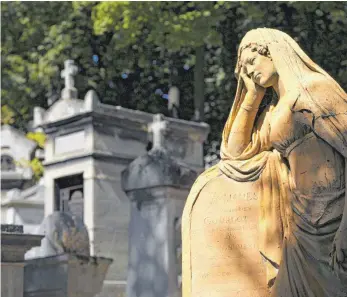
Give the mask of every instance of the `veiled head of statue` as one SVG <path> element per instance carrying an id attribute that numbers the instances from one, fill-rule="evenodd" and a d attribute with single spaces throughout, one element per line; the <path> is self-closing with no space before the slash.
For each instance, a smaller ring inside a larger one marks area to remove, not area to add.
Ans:
<path id="1" fill-rule="evenodd" d="M 238 60 L 236 65 L 235 74 L 238 78 L 245 57 L 253 55 L 257 57 L 261 63 L 262 69 L 266 70 L 266 76 L 270 76 L 273 67 L 284 83 L 285 90 L 296 89 L 300 86 L 304 85 L 308 74 L 313 73 L 320 73 L 330 80 L 333 80 L 326 72 L 310 59 L 306 53 L 301 48 L 296 41 L 287 34 L 276 29 L 264 28 L 261 28 L 248 31 L 241 41 L 238 51 Z M 266 88 L 272 80 L 265 82 L 265 76 L 261 82 L 261 83 Z M 256 83 L 260 84 L 259 79 Z M 274 63 L 272 66 L 270 62 Z M 249 70 L 251 72 L 251 66 Z"/>
<path id="2" fill-rule="evenodd" d="M 238 59 L 235 72 L 237 78 L 243 66 L 246 68 L 246 72 L 253 80 L 257 84 L 264 87 L 269 87 L 276 83 L 281 70 L 277 68 L 283 68 L 283 64 L 279 62 L 279 57 L 282 56 L 283 60 L 283 54 L 292 56 L 295 55 L 295 48 L 300 48 L 294 40 L 288 35 L 278 30 L 266 28 L 262 28 L 249 31 L 241 41 L 238 52 Z M 279 55 L 279 50 L 282 54 Z"/>
<path id="3" fill-rule="evenodd" d="M 326 90 L 329 90 L 329 98 L 333 97 L 338 99 L 345 98 L 346 94 L 336 81 L 325 71 L 319 66 L 311 60 L 309 56 L 302 50 L 296 41 L 287 34 L 275 29 L 263 28 L 249 31 L 243 38 L 238 49 L 238 60 L 236 65 L 235 74 L 238 78 L 244 58 L 242 53 L 247 50 L 257 56 L 262 61 L 261 65 L 265 65 L 263 62 L 268 58 L 267 79 L 271 73 L 271 67 L 270 62 L 272 62 L 282 86 L 283 94 L 293 102 L 291 109 L 294 112 L 300 110 L 301 106 L 305 106 L 305 109 L 313 110 L 320 114 L 323 112 L 330 113 L 322 106 L 322 102 L 328 97 L 321 94 L 313 94 L 315 89 L 309 86 L 326 84 Z M 238 113 L 247 93 L 243 80 L 239 78 L 238 82 L 233 105 L 223 131 L 223 137 L 221 149 L 221 157 L 225 160 L 234 159 L 228 151 L 228 141 L 233 123 Z M 251 51 L 255 44 L 257 50 L 253 52 Z M 296 104 L 298 99 L 305 104 Z M 268 82 L 261 82 L 266 86 Z M 249 72 L 253 71 L 250 67 Z"/>
<path id="4" fill-rule="evenodd" d="M 239 67 L 243 67 L 247 75 L 257 84 L 263 87 L 267 88 L 272 86 L 277 83 L 278 79 L 278 74 L 271 57 L 267 47 L 253 43 L 252 43 L 242 51 L 239 61 Z"/>

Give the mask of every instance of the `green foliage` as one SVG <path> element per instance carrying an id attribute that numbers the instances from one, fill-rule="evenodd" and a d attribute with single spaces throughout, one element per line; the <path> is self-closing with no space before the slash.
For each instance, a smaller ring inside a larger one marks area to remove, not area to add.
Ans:
<path id="1" fill-rule="evenodd" d="M 44 171 L 44 167 L 41 160 L 35 157 L 31 160 L 30 161 L 21 159 L 22 160 L 17 161 L 17 165 L 23 167 L 30 167 L 33 172 L 34 176 L 34 180 L 37 181 L 43 176 Z M 43 149 L 45 144 L 46 136 L 44 133 L 40 132 L 30 132 L 26 134 L 27 138 L 36 142 L 39 148 Z"/>
<path id="2" fill-rule="evenodd" d="M 33 158 L 35 159 L 31 160 L 29 165 L 33 171 L 34 175 L 34 179 L 37 181 L 42 177 L 44 172 L 44 168 L 42 162 L 37 158 Z"/>
<path id="3" fill-rule="evenodd" d="M 52 74 L 54 69 L 47 67 L 42 67 L 42 45 L 44 41 L 45 35 L 53 24 L 62 20 L 62 15 L 66 10 L 66 4 L 54 2 L 45 3 L 43 2 L 7 2 L 1 4 L 2 14 L 2 21 L 1 25 L 2 29 L 1 39 L 2 61 L 2 76 L 1 80 L 2 86 L 1 93 L 2 99 L 2 103 L 8 105 L 16 114 L 15 126 L 25 129 L 26 124 L 30 120 L 33 106 L 46 106 L 46 100 L 45 95 L 49 81 L 46 75 L 48 73 Z M 54 11 L 61 10 L 61 14 L 60 19 Z"/>
<path id="4" fill-rule="evenodd" d="M 311 58 L 326 70 L 346 89 L 347 83 L 347 37 L 345 33 L 347 22 L 347 4 L 343 2 L 200 2 L 185 1 L 137 2 L 132 1 L 102 2 L 18 2 L 2 2 L 2 91 L 2 103 L 13 111 L 14 124 L 23 130 L 31 118 L 33 106 L 48 107 L 47 98 L 55 99 L 59 97 L 63 82 L 60 75 L 65 59 L 74 59 L 80 70 L 75 82 L 81 99 L 90 88 L 95 88 L 102 102 L 155 113 L 166 113 L 166 102 L 161 96 L 167 93 L 170 85 L 175 84 L 181 91 L 181 118 L 189 120 L 193 117 L 193 75 L 196 47 L 205 45 L 205 120 L 212 126 L 205 152 L 212 162 L 217 159 L 223 126 L 231 106 L 236 84 L 233 73 L 236 60 L 237 45 L 248 30 L 259 27 L 270 27 L 282 30 L 294 37 Z"/>
<path id="5" fill-rule="evenodd" d="M 24 160 L 20 160 L 16 162 L 18 166 L 26 168 L 30 167 L 33 173 L 33 177 L 35 181 L 39 181 L 41 177 L 42 177 L 44 172 L 44 168 L 42 162 L 37 158 L 35 158 L 30 161 Z"/>
<path id="6" fill-rule="evenodd" d="M 139 39 L 144 39 L 144 43 L 152 43 L 157 46 L 164 47 L 173 51 L 178 51 L 183 47 L 190 47 L 194 48 L 206 44 L 220 44 L 221 39 L 216 30 L 217 23 L 223 19 L 222 7 L 212 2 L 170 2 L 166 1 L 152 2 L 143 2 L 124 1 L 120 2 L 101 2 L 94 7 L 93 12 L 94 29 L 96 34 L 103 34 L 107 32 L 111 32 L 119 38 L 115 48 L 123 48 L 137 43 Z"/>
<path id="7" fill-rule="evenodd" d="M 31 140 L 35 141 L 40 148 L 44 148 L 45 143 L 46 139 L 46 135 L 44 133 L 40 132 L 28 132 L 26 135 L 27 138 Z"/>
<path id="8" fill-rule="evenodd" d="M 7 106 L 8 105 L 4 105 L 2 106 L 1 107 L 1 125 L 7 124 L 10 125 L 14 123 L 15 119 L 15 115 L 12 109 Z"/>
<path id="9" fill-rule="evenodd" d="M 34 179 L 37 181 L 42 177 L 44 172 L 44 168 L 42 163 L 39 159 L 35 157 L 30 161 L 22 162 L 22 166 L 26 166 L 31 168 L 34 174 Z M 44 149 L 46 139 L 46 135 L 44 133 L 40 132 L 28 132 L 26 135 L 27 138 L 36 142 L 39 148 Z"/>

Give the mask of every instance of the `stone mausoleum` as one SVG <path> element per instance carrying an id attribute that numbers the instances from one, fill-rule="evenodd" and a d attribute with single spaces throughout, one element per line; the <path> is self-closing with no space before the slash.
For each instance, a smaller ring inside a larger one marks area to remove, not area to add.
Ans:
<path id="1" fill-rule="evenodd" d="M 1 198 L 2 224 L 24 225 L 24 234 L 39 234 L 45 237 L 40 246 L 28 251 L 26 255 L 27 275 L 31 275 L 31 281 L 24 280 L 24 296 L 34 296 L 40 289 L 35 283 L 43 271 L 52 264 L 62 267 L 63 263 L 77 263 L 67 240 L 57 243 L 58 248 L 51 247 L 56 253 L 47 254 L 45 240 L 50 233 L 49 228 L 58 228 L 54 218 L 57 213 L 66 213 L 82 221 L 88 234 L 89 250 L 85 263 L 94 259 L 107 259 L 103 267 L 109 267 L 107 273 L 101 268 L 102 273 L 106 273 L 101 291 L 97 296 L 102 297 L 180 296 L 180 220 L 185 200 L 194 179 L 204 168 L 203 159 L 203 143 L 206 139 L 209 129 L 208 125 L 171 118 L 104 104 L 98 97 L 95 91 L 91 90 L 80 100 L 72 78 L 77 74 L 77 66 L 70 60 L 65 62 L 65 68 L 61 75 L 65 78 L 65 87 L 60 98 L 46 110 L 38 107 L 34 109 L 33 126 L 34 131 L 43 131 L 47 137 L 44 152 L 40 151 L 33 141 L 27 139 L 24 134 L 9 126 L 1 126 L 2 138 L 1 155 L 2 173 Z M 36 155 L 43 159 L 44 175 L 39 182 L 35 182 L 31 171 L 20 164 L 19 160 L 30 161 Z M 148 152 L 150 143 L 154 147 Z M 64 275 L 60 278 L 76 277 Z M 59 215 L 59 220 L 67 220 Z M 58 254 L 61 248 L 63 255 Z M 45 220 L 45 226 L 40 225 Z"/>

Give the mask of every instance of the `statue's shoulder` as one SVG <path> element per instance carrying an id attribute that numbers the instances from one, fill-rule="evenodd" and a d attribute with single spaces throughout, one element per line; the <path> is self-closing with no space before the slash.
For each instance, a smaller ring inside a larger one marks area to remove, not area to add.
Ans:
<path id="1" fill-rule="evenodd" d="M 329 93 L 331 90 L 332 85 L 333 87 L 333 82 L 324 75 L 320 73 L 314 72 L 310 74 L 305 76 L 304 84 L 304 88 L 310 92 L 315 92 L 319 91 L 321 93 L 325 93 L 325 92 Z"/>
<path id="2" fill-rule="evenodd" d="M 336 86 L 335 86 L 333 81 L 322 74 L 314 72 L 310 74 L 305 76 L 302 81 L 302 85 L 303 89 L 293 92 L 293 97 L 294 101 L 292 107 L 292 111 L 309 111 L 313 112 L 316 111 L 316 105 L 318 104 L 327 108 L 333 104 L 334 104 L 334 99 L 333 92 Z M 312 103 L 315 102 L 315 104 Z"/>

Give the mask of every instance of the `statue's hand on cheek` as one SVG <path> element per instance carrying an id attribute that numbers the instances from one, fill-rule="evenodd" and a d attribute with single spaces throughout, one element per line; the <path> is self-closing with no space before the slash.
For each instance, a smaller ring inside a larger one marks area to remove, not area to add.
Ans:
<path id="1" fill-rule="evenodd" d="M 256 99 L 261 98 L 264 96 L 266 89 L 257 84 L 253 81 L 251 77 L 249 77 L 246 71 L 246 67 L 244 66 L 242 66 L 240 72 L 240 76 L 243 81 L 245 86 L 247 90 L 247 97 Z"/>

